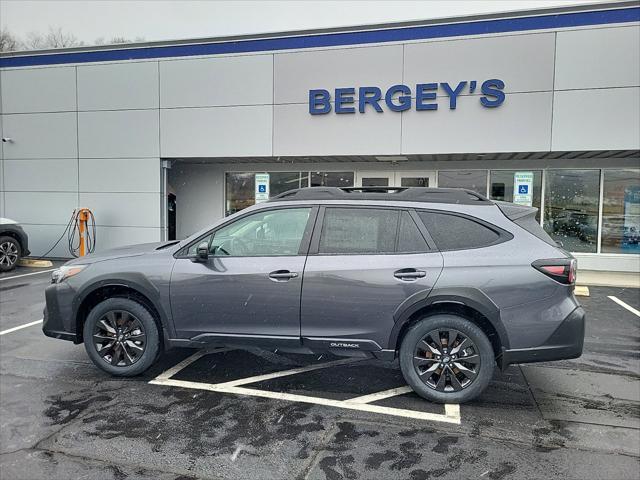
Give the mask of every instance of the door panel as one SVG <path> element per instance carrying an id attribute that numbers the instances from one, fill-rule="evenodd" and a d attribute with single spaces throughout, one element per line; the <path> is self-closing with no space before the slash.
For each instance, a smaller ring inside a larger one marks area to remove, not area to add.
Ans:
<path id="1" fill-rule="evenodd" d="M 397 307 L 408 297 L 418 292 L 431 290 L 440 274 L 443 264 L 442 255 L 438 252 L 413 254 L 367 255 L 309 255 L 305 269 L 301 314 L 301 337 L 323 337 L 353 339 L 372 339 L 383 348 L 387 348 L 387 342 L 394 323 L 393 315 Z M 396 278 L 410 272 L 415 270 L 416 274 L 411 278 Z"/>
<path id="2" fill-rule="evenodd" d="M 299 315 L 300 297 L 305 256 L 285 256 L 281 257 L 210 257 L 207 263 L 195 263 L 185 258 L 177 260 L 172 274 L 171 295 L 172 310 L 176 329 L 180 337 L 192 337 L 202 333 L 219 333 L 261 335 L 298 336 L 300 332 Z M 269 278 L 272 272 L 285 273 L 281 271 L 286 271 L 299 274 L 292 278 Z"/>
<path id="3" fill-rule="evenodd" d="M 308 245 L 318 208 L 301 207 L 261 209 L 237 218 L 192 243 L 183 256 L 176 261 L 171 280 L 171 306 L 176 330 L 181 338 L 191 338 L 202 333 L 284 336 L 300 338 L 300 317 L 299 313 L 302 278 Z M 209 256 L 205 261 L 191 261 L 199 246 L 207 247 Z"/>

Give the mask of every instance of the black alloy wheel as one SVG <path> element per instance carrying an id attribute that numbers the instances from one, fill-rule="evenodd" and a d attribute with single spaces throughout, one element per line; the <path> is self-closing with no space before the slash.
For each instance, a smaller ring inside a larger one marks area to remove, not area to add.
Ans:
<path id="1" fill-rule="evenodd" d="M 98 355 L 106 362 L 113 366 L 129 366 L 137 362 L 143 356 L 146 346 L 146 335 L 144 327 L 141 321 L 131 313 L 123 310 L 111 310 L 104 314 L 94 326 L 93 339 Z"/>
<path id="2" fill-rule="evenodd" d="M 153 364 L 162 352 L 162 345 L 160 335 L 160 327 L 153 314 L 150 306 L 137 299 L 129 297 L 112 297 L 104 300 L 93 307 L 87 316 L 83 330 L 83 339 L 87 353 L 95 365 L 105 372 L 115 376 L 129 377 L 141 374 Z"/>
<path id="3" fill-rule="evenodd" d="M 476 346 L 469 337 L 454 329 L 447 329 L 441 328 L 430 331 L 419 341 L 415 349 L 413 363 L 415 370 L 422 380 L 428 387 L 441 392 L 456 392 L 468 387 L 475 381 L 480 370 L 481 359 Z"/>

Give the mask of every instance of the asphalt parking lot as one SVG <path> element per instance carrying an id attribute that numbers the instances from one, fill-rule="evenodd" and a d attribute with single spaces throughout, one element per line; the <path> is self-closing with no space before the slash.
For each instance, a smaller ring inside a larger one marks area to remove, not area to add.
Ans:
<path id="1" fill-rule="evenodd" d="M 484 478 L 492 480 L 546 478 L 636 479 L 640 477 L 640 310 L 640 290 L 591 286 L 589 297 L 580 297 L 588 316 L 585 352 L 580 359 L 549 364 L 513 366 L 503 373 L 497 371 L 489 388 L 476 402 L 462 405 L 435 405 L 416 397 L 404 384 L 397 365 L 377 361 L 323 356 L 312 357 L 257 350 L 169 351 L 145 376 L 124 380 L 112 378 L 92 366 L 82 346 L 43 337 L 39 323 L 26 326 L 41 319 L 48 271 L 21 268 L 0 277 L 0 478 L 173 479 L 207 478 L 258 479 L 435 479 Z"/>

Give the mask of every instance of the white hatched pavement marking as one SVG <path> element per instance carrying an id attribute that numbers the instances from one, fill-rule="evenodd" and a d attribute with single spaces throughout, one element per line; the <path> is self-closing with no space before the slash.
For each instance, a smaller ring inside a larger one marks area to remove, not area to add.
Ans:
<path id="1" fill-rule="evenodd" d="M 149 382 L 150 384 L 202 390 L 207 391 L 265 398 L 326 406 L 345 409 L 423 420 L 457 424 L 461 423 L 460 409 L 458 405 L 445 404 L 445 414 L 439 414 L 396 408 L 380 406 L 362 402 L 363 399 L 369 402 L 398 395 L 412 390 L 408 387 L 402 387 L 359 397 L 348 400 L 336 400 L 318 397 L 255 389 L 238 386 L 272 378 L 276 378 L 358 361 L 362 359 L 346 359 L 303 367 L 216 384 L 178 380 L 170 378 L 187 366 L 209 353 L 217 353 L 228 349 L 212 351 L 201 351 L 189 357 Z M 359 402 L 353 401 L 359 398 Z"/>

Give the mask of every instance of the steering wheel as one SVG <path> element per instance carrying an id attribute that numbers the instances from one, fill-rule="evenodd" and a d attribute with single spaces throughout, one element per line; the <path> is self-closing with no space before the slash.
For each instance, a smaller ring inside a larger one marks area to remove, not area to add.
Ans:
<path id="1" fill-rule="evenodd" d="M 231 237 L 228 241 L 223 242 L 222 244 L 217 247 L 216 251 L 222 252 L 224 255 L 231 256 L 230 250 L 235 255 L 242 256 L 247 255 L 249 251 L 248 247 L 244 241 L 239 238 L 235 237 Z"/>

